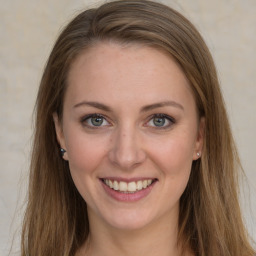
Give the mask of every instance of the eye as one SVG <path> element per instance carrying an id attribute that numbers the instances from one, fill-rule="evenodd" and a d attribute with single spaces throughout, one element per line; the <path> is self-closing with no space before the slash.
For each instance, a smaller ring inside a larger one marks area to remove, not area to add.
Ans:
<path id="1" fill-rule="evenodd" d="M 165 114 L 154 114 L 151 119 L 147 122 L 147 126 L 153 127 L 156 128 L 168 128 L 175 123 L 175 119 Z"/>
<path id="2" fill-rule="evenodd" d="M 108 121 L 101 115 L 97 114 L 90 114 L 92 115 L 88 115 L 82 119 L 82 123 L 87 126 L 90 127 L 99 127 L 106 126 L 110 125 Z"/>

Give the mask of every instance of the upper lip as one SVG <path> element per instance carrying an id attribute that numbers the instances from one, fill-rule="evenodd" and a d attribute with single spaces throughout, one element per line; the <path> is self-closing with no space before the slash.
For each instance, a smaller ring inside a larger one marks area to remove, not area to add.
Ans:
<path id="1" fill-rule="evenodd" d="M 123 181 L 128 183 L 130 182 L 134 182 L 144 180 L 157 180 L 157 178 L 153 177 L 135 177 L 131 178 L 115 177 L 102 177 L 99 179 L 104 180 L 108 180 L 119 181 L 117 182 Z"/>

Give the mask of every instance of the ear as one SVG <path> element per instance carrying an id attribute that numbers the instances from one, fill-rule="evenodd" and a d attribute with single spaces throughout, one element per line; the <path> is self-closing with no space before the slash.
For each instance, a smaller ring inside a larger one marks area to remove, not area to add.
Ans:
<path id="1" fill-rule="evenodd" d="M 199 122 L 197 136 L 195 146 L 195 150 L 193 156 L 193 160 L 196 160 L 200 158 L 202 154 L 203 145 L 204 141 L 205 125 L 205 118 L 203 117 L 201 117 Z"/>
<path id="2" fill-rule="evenodd" d="M 55 129 L 57 140 L 60 146 L 60 148 L 63 148 L 66 152 L 62 155 L 64 156 L 62 156 L 64 160 L 68 161 L 69 160 L 68 158 L 68 154 L 65 142 L 65 138 L 64 137 L 62 125 L 56 112 L 54 113 L 53 114 L 53 119 L 55 127 Z"/>

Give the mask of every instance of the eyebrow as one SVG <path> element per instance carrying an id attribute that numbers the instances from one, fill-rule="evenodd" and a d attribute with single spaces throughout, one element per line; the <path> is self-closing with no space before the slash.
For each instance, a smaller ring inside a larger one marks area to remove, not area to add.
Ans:
<path id="1" fill-rule="evenodd" d="M 79 103 L 75 105 L 74 104 L 74 108 L 77 108 L 82 106 L 85 105 L 100 109 L 108 112 L 112 112 L 112 109 L 106 105 L 102 104 L 103 103 L 93 102 L 83 101 Z"/>
<path id="2" fill-rule="evenodd" d="M 174 101 L 164 101 L 166 102 L 161 102 L 148 105 L 145 106 L 141 108 L 140 112 L 146 112 L 154 109 L 163 107 L 168 106 L 170 106 L 178 108 L 182 110 L 184 110 L 184 107 L 180 104 Z M 107 112 L 113 112 L 113 110 L 108 106 L 104 104 L 96 102 L 87 101 L 83 101 L 79 103 L 75 105 L 74 104 L 74 108 L 77 108 L 82 106 L 85 105 L 89 106 L 103 110 Z"/>
<path id="3" fill-rule="evenodd" d="M 163 102 L 152 104 L 142 107 L 141 112 L 144 112 L 149 111 L 154 109 L 163 107 L 168 106 L 170 106 L 178 108 L 182 110 L 184 110 L 184 107 L 180 104 L 174 101 L 166 101 L 164 102 Z"/>

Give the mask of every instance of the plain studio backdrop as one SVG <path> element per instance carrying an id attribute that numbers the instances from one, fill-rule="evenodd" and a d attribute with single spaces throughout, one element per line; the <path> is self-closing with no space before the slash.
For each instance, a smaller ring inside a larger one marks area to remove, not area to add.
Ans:
<path id="1" fill-rule="evenodd" d="M 0 0 L 0 122 L 0 160 L 1 164 L 0 179 L 0 255 L 7 255 L 14 234 L 16 234 L 16 251 L 20 233 L 21 221 L 24 211 L 24 204 L 27 187 L 29 162 L 32 132 L 32 114 L 41 75 L 46 61 L 54 42 L 64 25 L 84 8 L 96 6 L 103 1 L 81 0 L 7 0 Z M 231 123 L 244 169 L 248 179 L 244 186 L 244 193 L 241 197 L 241 203 L 244 215 L 250 234 L 256 240 L 256 104 L 256 0 L 162 0 L 162 2 L 178 10 L 194 23 L 205 39 L 214 57 Z"/>

